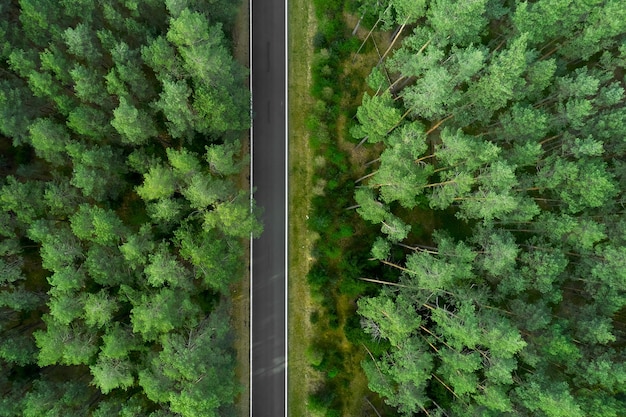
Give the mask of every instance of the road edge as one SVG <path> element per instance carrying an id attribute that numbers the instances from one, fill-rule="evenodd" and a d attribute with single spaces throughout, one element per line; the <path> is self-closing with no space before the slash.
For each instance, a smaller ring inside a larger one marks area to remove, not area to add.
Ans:
<path id="1" fill-rule="evenodd" d="M 285 350 L 284 354 L 285 362 L 285 402 L 284 407 L 285 413 L 285 417 L 289 417 L 289 348 L 290 344 L 289 335 L 289 275 L 289 257 L 290 253 L 289 236 L 289 224 L 290 214 L 289 209 L 290 205 L 289 190 L 290 178 L 289 174 L 290 148 L 289 144 L 290 140 L 289 119 L 290 121 L 289 106 L 289 70 L 290 66 L 289 59 L 290 54 L 289 37 L 289 12 L 290 0 L 285 0 L 284 15 L 285 32 L 284 36 L 285 54 L 285 95 L 284 99 L 285 113 L 285 156 L 284 167 L 285 189 L 285 255 L 284 263 L 285 279 L 285 298 L 284 302 L 285 310 L 285 317 L 284 328 L 286 333 L 285 338 Z"/>
<path id="2" fill-rule="evenodd" d="M 308 230 L 308 216 L 312 194 L 313 154 L 309 146 L 310 134 L 306 126 L 306 117 L 314 103 L 310 95 L 312 81 L 311 67 L 313 59 L 312 38 L 316 30 L 315 18 L 313 4 L 305 0 L 290 0 L 287 8 L 289 27 L 298 29 L 289 33 L 287 41 L 288 61 L 289 65 L 287 74 L 290 103 L 288 110 L 289 127 L 288 131 L 289 145 L 287 149 L 289 157 L 289 172 L 288 215 L 289 221 L 287 226 L 289 231 L 288 272 L 290 279 L 287 284 L 289 315 L 288 325 L 289 367 L 289 382 L 287 392 L 289 397 L 288 412 L 289 417 L 308 417 L 308 396 L 312 389 L 315 379 L 306 357 L 306 350 L 310 342 L 311 332 L 310 317 L 311 309 L 310 292 L 307 280 L 307 274 L 312 262 L 311 250 L 316 237 Z"/>
<path id="3" fill-rule="evenodd" d="M 230 318 L 234 336 L 233 345 L 236 352 L 236 377 L 242 389 L 240 394 L 235 401 L 236 415 L 240 417 L 249 417 L 251 412 L 250 399 L 251 392 L 250 371 L 251 363 L 250 359 L 251 353 L 251 300 L 250 296 L 251 286 L 251 238 L 243 241 L 248 253 L 245 260 L 247 264 L 240 281 L 230 286 Z M 232 34 L 233 48 L 233 56 L 238 63 L 251 70 L 251 15 L 250 10 L 251 0 L 244 0 L 240 3 Z M 242 133 L 242 153 L 252 155 L 252 126 L 250 130 Z M 239 185 L 243 190 L 247 187 L 251 188 L 251 173 L 252 167 L 250 162 L 250 173 L 245 170 L 239 175 Z M 249 76 L 246 87 L 251 90 L 251 76 Z"/>

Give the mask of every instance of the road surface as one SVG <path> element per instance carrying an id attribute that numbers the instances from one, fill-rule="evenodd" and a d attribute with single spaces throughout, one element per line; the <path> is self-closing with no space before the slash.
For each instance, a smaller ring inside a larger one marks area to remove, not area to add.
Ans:
<path id="1" fill-rule="evenodd" d="M 251 7 L 252 21 L 252 75 L 253 119 L 252 182 L 256 190 L 254 196 L 258 206 L 263 208 L 264 232 L 260 238 L 252 242 L 252 309 L 251 332 L 252 336 L 251 391 L 251 411 L 253 417 L 286 417 L 286 244 L 286 130 L 285 5 L 286 0 L 254 0 Z"/>

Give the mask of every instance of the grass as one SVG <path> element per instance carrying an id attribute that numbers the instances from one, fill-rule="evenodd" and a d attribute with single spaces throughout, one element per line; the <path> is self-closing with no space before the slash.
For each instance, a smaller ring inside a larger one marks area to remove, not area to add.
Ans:
<path id="1" fill-rule="evenodd" d="M 249 259 L 246 259 L 245 276 L 238 282 L 230 287 L 230 296 L 231 302 L 230 309 L 231 323 L 235 334 L 234 346 L 237 358 L 236 374 L 242 387 L 242 391 L 236 402 L 237 415 L 241 417 L 250 417 L 250 382 L 249 378 L 250 370 L 250 301 L 249 296 L 250 290 Z M 234 57 L 240 64 L 249 67 L 249 2 L 242 0 L 233 32 Z M 244 170 L 237 181 L 241 189 L 249 189 L 248 173 Z M 242 136 L 242 152 L 249 153 L 249 136 L 247 130 Z M 246 249 L 249 249 L 250 241 L 245 241 Z"/>
<path id="2" fill-rule="evenodd" d="M 315 415 L 315 406 L 311 407 L 311 394 L 325 386 L 332 371 L 320 372 L 311 368 L 312 354 L 307 349 L 314 344 L 332 346 L 326 354 L 340 354 L 343 358 L 341 373 L 350 378 L 334 393 L 343 399 L 341 414 L 347 416 L 368 414 L 372 412 L 364 398 L 371 397 L 366 378 L 359 363 L 367 357 L 362 347 L 351 345 L 343 332 L 343 326 L 348 319 L 355 314 L 355 303 L 353 297 L 341 296 L 335 300 L 337 328 L 329 328 L 311 324 L 311 314 L 326 315 L 325 301 L 312 294 L 307 281 L 307 274 L 316 260 L 311 256 L 317 237 L 308 227 L 308 215 L 312 215 L 311 198 L 315 195 L 322 195 L 333 180 L 314 175 L 314 171 L 327 164 L 330 153 L 323 157 L 318 141 L 311 141 L 307 119 L 317 102 L 311 95 L 313 84 L 311 67 L 314 59 L 312 43 L 316 32 L 315 12 L 312 2 L 301 0 L 291 0 L 289 7 L 290 38 L 289 43 L 289 145 L 290 164 L 289 227 L 290 242 L 289 265 L 289 416 L 296 417 Z M 343 138 L 347 121 L 345 109 L 356 106 L 360 101 L 360 93 L 355 96 L 354 91 L 341 91 L 343 109 L 336 114 L 337 121 L 330 134 L 344 154 L 349 158 L 351 167 L 361 167 L 371 156 L 365 148 L 357 149 Z M 344 78 L 354 80 L 349 89 L 361 92 L 364 87 L 363 80 L 377 61 L 378 55 L 374 52 L 358 56 L 354 63 L 344 66 L 344 74 L 351 73 L 350 77 Z M 349 23 L 357 23 L 353 16 L 344 16 Z M 345 248 L 336 247 L 337 255 L 341 257 Z M 362 28 L 358 34 L 361 39 L 366 37 Z M 375 403 L 380 407 L 380 398 L 372 398 Z"/>
<path id="3" fill-rule="evenodd" d="M 313 153 L 309 146 L 309 135 L 306 125 L 306 116 L 313 105 L 309 92 L 311 88 L 311 65 L 313 56 L 312 41 L 316 28 L 312 2 L 305 0 L 290 0 L 289 5 L 289 74 L 289 150 L 289 234 L 290 238 L 289 251 L 289 322 L 288 327 L 289 365 L 289 416 L 296 417 L 308 415 L 307 403 L 309 393 L 319 380 L 307 361 L 306 352 L 312 333 L 309 317 L 312 312 L 312 303 L 306 277 L 313 260 L 310 255 L 315 238 L 308 230 L 307 222 L 312 191 Z"/>
<path id="4" fill-rule="evenodd" d="M 312 46 L 317 30 L 313 2 L 302 0 L 291 0 L 289 7 L 290 38 L 289 43 L 289 153 L 290 157 L 289 234 L 290 238 L 289 269 L 289 415 L 293 417 L 332 415 L 350 416 L 379 414 L 379 410 L 389 412 L 380 398 L 368 389 L 366 377 L 361 368 L 361 361 L 368 359 L 366 351 L 359 343 L 354 344 L 346 338 L 343 329 L 349 319 L 354 319 L 357 310 L 354 296 L 343 295 L 339 287 L 329 291 L 326 283 L 321 294 L 318 283 L 308 284 L 307 274 L 318 261 L 310 254 L 315 253 L 344 281 L 342 265 L 344 258 L 367 232 L 361 220 L 337 225 L 327 238 L 336 244 L 325 245 L 311 229 L 320 230 L 319 220 L 325 216 L 312 206 L 312 197 L 331 195 L 351 201 L 351 191 L 348 196 L 332 192 L 349 176 L 361 176 L 364 171 L 373 169 L 364 167 L 366 162 L 379 156 L 380 147 L 357 147 L 346 138 L 348 125 L 366 87 L 364 80 L 380 57 L 376 50 L 389 45 L 389 34 L 376 34 L 370 38 L 369 45 L 356 57 L 343 55 L 339 79 L 320 79 L 320 53 L 314 55 Z M 345 41 L 345 48 L 364 39 L 368 31 L 362 28 L 356 32 L 356 37 Z M 359 19 L 345 12 L 343 18 L 348 27 L 353 28 Z M 327 108 L 330 112 L 320 111 L 320 103 Z M 311 70 L 314 64 L 317 69 L 314 77 Z M 322 23 L 325 16 L 317 10 Z M 328 208 L 339 202 L 333 200 Z M 351 278 L 345 278 L 349 287 Z M 313 119 L 306 119 L 313 114 Z M 310 137 L 313 130 L 315 137 Z"/>

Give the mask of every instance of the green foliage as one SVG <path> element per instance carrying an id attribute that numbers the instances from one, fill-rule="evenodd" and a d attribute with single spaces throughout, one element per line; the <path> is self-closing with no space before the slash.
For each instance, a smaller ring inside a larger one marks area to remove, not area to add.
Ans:
<path id="1" fill-rule="evenodd" d="M 37 349 L 33 340 L 30 334 L 20 334 L 17 332 L 6 332 L 2 341 L 0 341 L 0 358 L 10 364 L 14 364 L 20 366 L 32 365 L 36 363 L 36 357 Z"/>
<path id="2" fill-rule="evenodd" d="M 82 301 L 83 300 L 77 299 L 78 294 L 74 292 L 54 291 L 47 304 L 50 310 L 50 314 L 56 322 L 64 326 L 67 326 L 81 315 L 83 310 Z"/>
<path id="3" fill-rule="evenodd" d="M 169 402 L 172 411 L 186 417 L 215 416 L 220 415 L 219 410 L 232 402 L 234 397 L 239 391 L 239 387 L 235 384 L 233 364 L 233 358 L 226 347 L 229 334 L 229 326 L 222 310 L 219 310 L 196 326 L 190 327 L 189 331 L 182 334 L 173 333 L 162 336 L 163 350 L 152 359 L 150 368 L 139 372 L 139 382 L 144 388 L 149 398 L 156 402 Z"/>
<path id="4" fill-rule="evenodd" d="M 72 177 L 70 184 L 82 190 L 83 195 L 94 199 L 98 201 L 103 201 L 107 199 L 114 199 L 118 197 L 122 190 L 123 186 L 121 175 L 127 171 L 123 163 L 121 150 L 106 146 L 94 147 L 90 148 L 78 143 L 72 143 L 66 146 L 67 152 L 72 159 L 73 167 Z"/>
<path id="5" fill-rule="evenodd" d="M 262 230 L 261 224 L 257 221 L 256 214 L 257 211 L 251 206 L 248 194 L 244 192 L 240 192 L 239 196 L 235 199 L 217 205 L 214 210 L 210 211 L 205 214 L 203 226 L 205 230 L 210 230 L 216 227 L 223 233 L 228 236 L 244 238 L 248 236 L 259 236 Z"/>
<path id="6" fill-rule="evenodd" d="M 144 176 L 144 182 L 137 188 L 137 192 L 143 199 L 147 201 L 171 197 L 176 190 L 176 180 L 174 174 L 170 168 L 161 165 L 157 165 L 150 168 L 150 169 Z"/>
<path id="7" fill-rule="evenodd" d="M 35 223 L 29 231 L 33 239 L 41 243 L 40 255 L 42 260 L 42 266 L 51 271 L 63 271 L 65 268 L 73 266 L 77 260 L 84 257 L 83 249 L 79 241 L 71 232 L 68 228 L 51 229 L 43 227 L 40 230 L 41 223 Z M 47 232 L 54 232 L 48 235 Z"/>
<path id="8" fill-rule="evenodd" d="M 226 292 L 230 283 L 234 282 L 241 273 L 241 264 L 240 259 L 243 249 L 234 239 L 226 238 L 213 231 L 198 230 L 188 225 L 184 225 L 175 232 L 176 240 L 180 255 L 194 266 L 196 277 L 202 279 L 206 286 L 221 292 Z"/>
<path id="9" fill-rule="evenodd" d="M 189 324 L 195 322 L 199 313 L 199 306 L 193 303 L 187 295 L 179 290 L 174 290 L 167 288 L 161 288 L 160 290 L 149 293 L 146 291 L 140 294 L 138 293 L 132 296 L 135 300 L 133 309 L 131 313 L 131 320 L 134 332 L 141 334 L 144 340 L 150 341 L 157 340 L 161 334 L 167 333 L 173 330 L 181 328 L 185 324 Z"/>
<path id="10" fill-rule="evenodd" d="M 0 113 L 2 116 L 0 119 L 0 131 L 8 137 L 12 138 L 12 142 L 16 146 L 26 142 L 28 131 L 28 127 L 35 116 L 33 109 L 24 109 L 26 103 L 38 102 L 31 93 L 24 85 L 10 83 L 5 80 L 0 80 Z"/>
<path id="11" fill-rule="evenodd" d="M 446 38 L 450 43 L 461 46 L 465 46 L 474 43 L 480 42 L 480 38 L 488 23 L 485 13 L 488 1 L 484 0 L 470 2 L 466 2 L 445 0 L 434 1 L 429 9 L 427 18 L 434 31 L 441 37 Z M 413 10 L 419 10 L 419 7 L 413 7 Z"/>
<path id="12" fill-rule="evenodd" d="M 152 287 L 161 287 L 166 286 L 172 288 L 178 288 L 189 289 L 192 285 L 187 271 L 171 254 L 167 245 L 160 244 L 148 257 L 148 263 L 144 270 L 147 281 Z"/>
<path id="13" fill-rule="evenodd" d="M 200 173 L 190 177 L 183 191 L 182 191 L 192 208 L 201 210 L 226 200 L 232 197 L 233 185 L 230 181 L 224 180 Z"/>
<path id="14" fill-rule="evenodd" d="M 80 64 L 76 64 L 70 73 L 74 83 L 74 89 L 77 97 L 85 102 L 103 105 L 107 104 L 108 95 L 105 90 L 101 74 L 86 67 Z"/>
<path id="15" fill-rule="evenodd" d="M 116 214 L 110 210 L 105 210 L 97 206 L 90 206 L 86 204 L 82 204 L 74 215 L 70 219 L 71 227 L 74 235 L 81 239 L 93 241 L 105 245 L 115 244 L 125 233 L 125 228 L 122 222 Z"/>
<path id="16" fill-rule="evenodd" d="M 103 111 L 88 105 L 81 105 L 70 110 L 67 119 L 67 126 L 74 132 L 80 135 L 85 136 L 95 141 L 103 141 L 107 137 L 115 135 L 115 131 L 111 125 L 109 116 Z M 75 148 L 71 148 L 66 150 L 72 157 L 72 150 Z"/>
<path id="17" fill-rule="evenodd" d="M 325 356 L 323 349 L 313 346 L 309 346 L 306 351 L 306 355 L 308 360 L 309 360 L 311 366 L 315 367 L 319 367 L 320 365 L 324 359 L 324 354 Z"/>
<path id="18" fill-rule="evenodd" d="M 0 293 L 0 306 L 8 308 L 17 311 L 29 312 L 41 308 L 45 300 L 41 293 L 34 293 L 26 289 L 24 285 L 20 285 L 16 286 L 13 286 L 12 291 L 7 291 L 6 289 Z"/>
<path id="19" fill-rule="evenodd" d="M 394 303 L 391 299 L 383 296 L 379 298 L 366 298 L 359 301 L 359 311 L 361 315 L 370 321 L 371 325 L 365 328 L 366 333 L 369 333 L 374 339 L 385 338 L 394 346 L 402 345 L 411 334 L 420 326 L 421 322 L 420 317 L 413 314 L 415 307 L 410 300 L 398 300 Z"/>
<path id="20" fill-rule="evenodd" d="M 125 261 L 134 269 L 146 264 L 148 258 L 148 254 L 153 251 L 155 244 L 149 225 L 143 224 L 137 234 L 132 234 L 127 236 L 127 240 L 119 247 L 120 251 L 124 257 Z"/>
<path id="21" fill-rule="evenodd" d="M 99 328 L 104 326 L 110 324 L 115 314 L 119 307 L 117 300 L 105 291 L 103 289 L 97 293 L 91 293 L 86 296 L 83 302 L 84 315 L 85 323 L 89 326 Z"/>
<path id="22" fill-rule="evenodd" d="M 0 4 L 0 53 L 3 77 L 0 81 L 0 131 L 2 138 L 0 201 L 0 359 L 2 363 L 0 415 L 14 417 L 150 416 L 155 417 L 226 415 L 239 392 L 234 374 L 235 358 L 227 332 L 229 317 L 215 306 L 228 297 L 228 285 L 241 279 L 245 243 L 240 238 L 260 233 L 257 209 L 251 212 L 250 195 L 239 191 L 239 175 L 248 163 L 240 133 L 249 127 L 249 93 L 245 88 L 246 70 L 232 58 L 232 27 L 239 5 L 220 1 L 132 0 L 95 2 L 88 0 L 37 1 L 23 0 Z M 155 376 L 151 381 L 138 371 L 150 369 Z M 153 395 L 155 386 L 166 389 Z M 204 221 L 213 214 L 213 224 Z"/>
<path id="23" fill-rule="evenodd" d="M 32 222 L 43 214 L 44 207 L 43 204 L 43 182 L 31 181 L 21 182 L 12 176 L 8 176 L 5 183 L 0 190 L 0 205 L 4 211 L 13 213 L 19 221 L 28 224 Z"/>
<path id="24" fill-rule="evenodd" d="M 64 34 L 65 42 L 70 53 L 91 63 L 100 60 L 102 55 L 101 56 L 100 48 L 96 39 L 94 30 L 90 28 L 87 24 L 80 23 L 73 28 L 70 27 L 65 30 Z"/>
<path id="25" fill-rule="evenodd" d="M 381 223 L 381 232 L 387 235 L 387 238 L 392 242 L 399 242 L 404 240 L 408 235 L 411 229 L 411 225 L 404 222 L 400 218 L 389 213 Z"/>
<path id="26" fill-rule="evenodd" d="M 152 137 L 156 137 L 158 133 L 153 121 L 148 114 L 136 108 L 123 97 L 120 97 L 119 105 L 113 112 L 114 119 L 110 122 L 113 126 L 122 137 L 125 142 L 136 145 L 143 144 Z"/>
<path id="27" fill-rule="evenodd" d="M 101 337 L 103 342 L 101 347 L 99 356 L 100 358 L 119 359 L 125 359 L 132 351 L 141 349 L 142 345 L 137 334 L 133 333 L 131 329 L 124 325 L 113 325 L 112 327 L 108 327 L 105 334 Z"/>
<path id="28" fill-rule="evenodd" d="M 46 330 L 38 330 L 33 334 L 39 350 L 38 355 L 38 362 L 39 366 L 47 366 L 56 364 L 73 365 L 88 364 L 97 352 L 96 336 L 88 331 L 85 327 L 79 324 L 75 324 L 72 326 L 67 326 L 50 316 L 44 316 L 43 320 L 46 324 Z"/>
<path id="29" fill-rule="evenodd" d="M 69 142 L 69 134 L 66 128 L 50 119 L 37 119 L 29 128 L 30 138 L 30 142 L 38 156 L 54 164 L 62 164 L 66 163 L 64 153 L 65 147 Z"/>
<path id="30" fill-rule="evenodd" d="M 232 142 L 228 142 L 220 145 L 215 145 L 207 146 L 205 158 L 209 165 L 212 173 L 219 175 L 229 176 L 238 173 L 243 166 L 241 161 L 237 162 L 236 156 L 240 153 L 241 142 L 237 140 Z"/>
<path id="31" fill-rule="evenodd" d="M 88 412 L 88 403 L 84 400 L 90 397 L 90 389 L 76 381 L 69 381 L 61 382 L 45 379 L 35 380 L 32 388 L 27 392 L 22 401 L 23 415 L 25 417 L 55 416 L 62 415 L 70 417 L 76 417 L 84 415 Z"/>
<path id="32" fill-rule="evenodd" d="M 164 80 L 163 85 L 163 89 L 160 95 L 160 99 L 155 104 L 158 110 L 162 111 L 167 120 L 168 133 L 174 138 L 178 138 L 190 136 L 193 128 L 194 120 L 194 116 L 190 107 L 188 100 L 192 92 L 185 81 Z"/>
<path id="33" fill-rule="evenodd" d="M 117 388 L 126 389 L 132 386 L 134 382 L 134 378 L 132 374 L 132 365 L 127 361 L 117 359 L 103 358 L 94 365 L 89 367 L 94 378 L 94 384 L 105 394 Z"/>
<path id="34" fill-rule="evenodd" d="M 87 251 L 83 265 L 95 283 L 104 286 L 115 287 L 128 281 L 131 275 L 127 269 L 123 258 L 118 249 L 110 246 L 105 246 L 98 244 L 93 244 Z"/>
<path id="35" fill-rule="evenodd" d="M 360 188 L 355 191 L 355 199 L 359 206 L 357 211 L 364 219 L 376 224 L 381 223 L 387 214 L 387 210 L 381 202 L 377 201 L 373 192 L 370 188 Z"/>
<path id="36" fill-rule="evenodd" d="M 357 117 L 360 124 L 354 127 L 351 132 L 354 137 L 358 139 L 366 137 L 370 143 L 375 143 L 381 140 L 400 121 L 401 115 L 399 111 L 392 106 L 393 101 L 390 94 L 387 91 L 384 95 L 371 97 L 366 94 L 363 97 L 363 101 L 361 106 L 357 112 Z"/>
<path id="37" fill-rule="evenodd" d="M 184 149 L 176 150 L 169 148 L 167 152 L 168 159 L 177 177 L 181 178 L 185 178 L 195 174 L 201 172 L 201 165 L 196 154 L 188 152 Z"/>
<path id="38" fill-rule="evenodd" d="M 471 1 L 432 1 L 415 31 L 403 38 L 391 57 L 374 70 L 369 80 L 375 95 L 365 94 L 353 131 L 362 139 L 365 114 L 376 104 L 376 114 L 403 114 L 375 136 L 379 165 L 354 192 L 358 213 L 365 221 L 383 224 L 370 252 L 381 264 L 376 275 L 389 274 L 388 286 L 357 301 L 362 328 L 376 342 L 383 340 L 390 345 L 362 363 L 371 388 L 402 414 L 452 415 L 615 416 L 623 406 L 622 355 L 616 350 L 624 344 L 623 320 L 624 233 L 615 220 L 621 216 L 623 179 L 622 117 L 623 21 L 619 2 L 542 0 L 531 2 Z M 424 237 L 407 233 L 419 220 L 421 205 L 434 209 L 438 231 Z M 361 2 L 363 8 L 386 22 L 402 16 L 395 2 Z M 412 342 L 411 366 L 402 367 L 401 357 Z M 418 16 L 424 13 L 421 3 L 410 9 Z"/>
<path id="39" fill-rule="evenodd" d="M 53 181 L 47 182 L 43 197 L 47 207 L 51 214 L 55 216 L 66 217 L 74 213 L 75 209 L 84 199 L 79 190 L 71 185 L 67 179 L 68 178 L 60 177 Z"/>

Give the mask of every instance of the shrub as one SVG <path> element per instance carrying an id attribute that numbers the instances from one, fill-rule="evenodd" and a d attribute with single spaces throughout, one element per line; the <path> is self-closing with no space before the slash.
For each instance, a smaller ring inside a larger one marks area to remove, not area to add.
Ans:
<path id="1" fill-rule="evenodd" d="M 323 360 L 325 355 L 323 350 L 319 347 L 315 345 L 312 345 L 307 348 L 306 352 L 306 356 L 311 366 L 315 368 L 319 367 Z"/>

